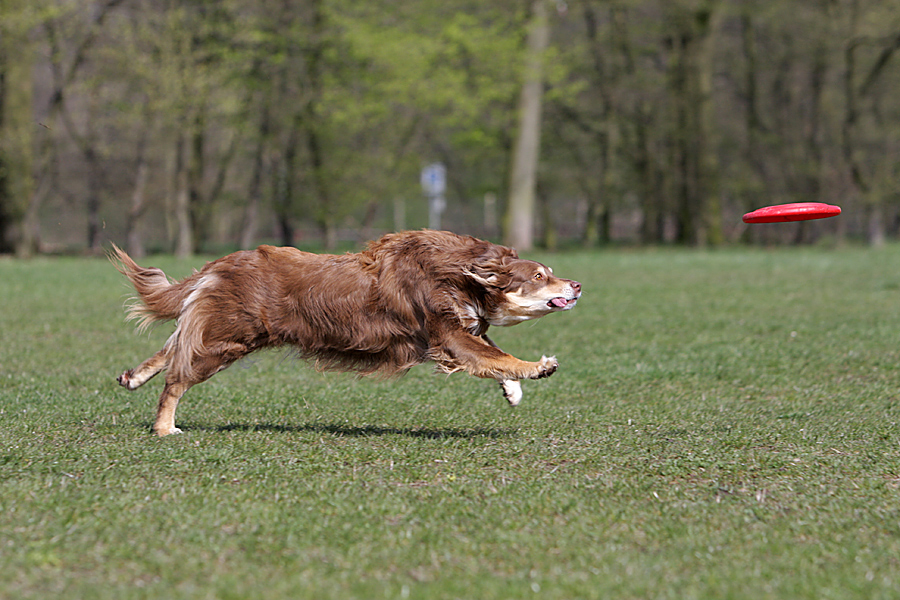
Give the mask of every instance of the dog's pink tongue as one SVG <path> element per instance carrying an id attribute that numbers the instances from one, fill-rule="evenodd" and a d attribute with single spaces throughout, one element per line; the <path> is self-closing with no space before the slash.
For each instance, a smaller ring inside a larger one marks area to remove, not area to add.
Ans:
<path id="1" fill-rule="evenodd" d="M 551 303 L 556 307 L 562 308 L 566 306 L 567 304 L 566 298 L 558 297 L 551 300 Z"/>

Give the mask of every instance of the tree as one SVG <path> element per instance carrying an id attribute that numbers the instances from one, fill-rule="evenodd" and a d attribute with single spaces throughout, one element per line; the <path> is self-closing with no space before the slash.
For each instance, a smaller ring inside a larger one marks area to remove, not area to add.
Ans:
<path id="1" fill-rule="evenodd" d="M 888 67 L 895 54 L 900 54 L 900 22 L 895 11 L 885 8 L 881 4 L 862 0 L 849 0 L 841 3 L 847 21 L 848 35 L 844 47 L 845 73 L 843 83 L 845 109 L 841 132 L 842 156 L 856 192 L 862 197 L 867 219 L 867 238 L 870 244 L 883 245 L 886 236 L 885 207 L 888 194 L 896 195 L 897 183 L 900 179 L 895 159 L 898 151 L 896 118 L 900 118 L 896 103 L 895 87 L 900 78 L 891 76 Z"/>
<path id="2" fill-rule="evenodd" d="M 31 0 L 3 0 L 0 4 L 0 13 L 4 18 L 0 20 L 0 252 L 14 252 L 21 256 L 28 256 L 37 250 L 37 241 L 30 230 L 26 229 L 23 222 L 35 192 L 33 174 L 34 161 L 33 142 L 33 131 L 36 124 L 33 116 L 32 71 L 35 57 L 33 44 L 30 38 L 34 15 L 31 10 Z"/>
<path id="3" fill-rule="evenodd" d="M 673 141 L 670 150 L 670 171 L 672 175 L 673 196 L 676 203 L 676 241 L 691 244 L 722 243 L 721 220 L 716 183 L 716 164 L 712 136 L 711 93 L 714 25 L 718 14 L 719 4 L 718 0 L 701 0 L 668 4 L 665 13 L 672 30 L 665 38 L 665 44 L 669 51 L 669 84 L 672 100 L 671 124 Z"/>
<path id="4" fill-rule="evenodd" d="M 47 247 L 54 242 L 47 218 L 57 212 L 84 226 L 86 245 L 97 249 L 107 237 L 127 237 L 133 250 L 145 243 L 189 253 L 221 244 L 251 246 L 260 237 L 277 237 L 286 245 L 310 235 L 333 247 L 342 238 L 362 239 L 392 225 L 392 206 L 406 204 L 411 228 L 425 224 L 417 173 L 424 164 L 440 160 L 448 167 L 448 227 L 484 234 L 482 197 L 501 197 L 505 241 L 527 250 L 541 228 L 548 246 L 559 236 L 578 237 L 589 247 L 610 240 L 715 244 L 726 238 L 762 241 L 763 229 L 741 229 L 739 214 L 768 201 L 832 200 L 866 213 L 872 242 L 898 233 L 899 72 L 900 16 L 879 0 L 820 0 L 794 5 L 753 0 L 571 0 L 548 5 L 546 1 L 322 0 L 124 0 L 0 0 L 0 218 L 4 251 L 36 249 L 42 216 Z M 830 223 L 780 227 L 778 241 L 806 242 L 836 228 Z M 859 220 L 834 220 L 857 233 Z"/>
<path id="5" fill-rule="evenodd" d="M 103 191 L 106 186 L 100 134 L 96 126 L 98 105 L 94 96 L 89 93 L 80 124 L 68 103 L 69 95 L 80 74 L 92 64 L 90 55 L 98 41 L 107 18 L 125 0 L 104 0 L 96 5 L 89 15 L 79 14 L 69 7 L 60 9 L 58 13 L 43 19 L 43 27 L 47 42 L 50 48 L 53 89 L 50 101 L 50 117 L 58 122 L 85 162 L 85 179 L 87 223 L 87 243 L 89 248 L 96 251 L 100 249 L 99 234 L 102 226 L 99 214 Z"/>
<path id="6" fill-rule="evenodd" d="M 541 139 L 541 118 L 544 81 L 543 76 L 543 62 L 549 39 L 549 30 L 546 0 L 534 0 L 531 6 L 531 17 L 527 38 L 526 63 L 519 103 L 519 120 L 515 146 L 513 150 L 509 198 L 505 225 L 504 242 L 521 250 L 529 250 L 533 247 L 535 200 L 538 162 Z"/>

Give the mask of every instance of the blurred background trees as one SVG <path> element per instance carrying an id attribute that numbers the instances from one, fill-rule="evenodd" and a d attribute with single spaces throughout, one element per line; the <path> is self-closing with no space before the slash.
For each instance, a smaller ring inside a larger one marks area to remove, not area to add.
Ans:
<path id="1" fill-rule="evenodd" d="M 425 227 L 429 211 L 418 182 L 421 167 L 439 161 L 448 168 L 446 228 L 528 245 L 631 243 L 710 245 L 739 242 L 795 243 L 851 237 L 877 244 L 900 234 L 900 12 L 895 0 L 814 0 L 802 3 L 748 0 L 498 0 L 494 2 L 405 0 L 0 0 L 0 252 L 97 251 L 111 238 L 139 255 L 146 251 L 219 251 L 266 242 L 334 247 L 344 241 L 360 241 L 388 229 Z M 845 208 L 841 219 L 776 227 L 744 227 L 739 215 L 762 205 L 800 201 L 825 201 Z M 531 160 L 518 161 L 523 140 L 540 140 Z M 526 201 L 517 196 L 518 165 L 526 165 Z M 527 114 L 529 88 L 540 112 L 536 121 Z M 502 228 L 525 222 L 524 233 Z"/>

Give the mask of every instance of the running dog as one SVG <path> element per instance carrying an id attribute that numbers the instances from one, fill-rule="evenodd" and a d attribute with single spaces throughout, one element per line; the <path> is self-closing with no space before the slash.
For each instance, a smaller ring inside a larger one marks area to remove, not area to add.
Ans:
<path id="1" fill-rule="evenodd" d="M 109 257 L 132 284 L 138 295 L 127 311 L 141 330 L 158 321 L 176 320 L 176 328 L 161 350 L 138 366 L 122 373 L 116 380 L 129 391 L 137 389 L 163 370 L 167 371 L 153 429 L 159 437 L 180 432 L 173 417 L 182 394 L 251 352 L 267 347 L 294 346 L 302 358 L 315 359 L 318 368 L 388 376 L 402 374 L 415 365 L 432 360 L 441 373 L 464 371 L 478 377 L 498 380 L 510 405 L 518 405 L 522 398 L 520 379 L 539 379 L 552 375 L 558 368 L 557 358 L 544 356 L 537 362 L 526 362 L 501 351 L 486 334 L 490 325 L 507 326 L 573 308 L 582 293 L 579 282 L 556 277 L 551 269 L 535 261 L 520 259 L 514 249 L 447 232 L 425 230 L 389 234 L 369 244 L 363 252 L 340 255 L 309 254 L 291 247 L 260 246 L 257 250 L 236 252 L 212 262 L 182 281 L 171 281 L 160 269 L 140 267 L 123 251 L 114 245 Z"/>

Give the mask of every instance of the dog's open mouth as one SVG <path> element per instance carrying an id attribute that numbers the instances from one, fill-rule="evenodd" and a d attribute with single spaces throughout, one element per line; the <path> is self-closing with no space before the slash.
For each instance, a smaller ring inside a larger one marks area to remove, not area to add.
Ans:
<path id="1" fill-rule="evenodd" d="M 557 297 L 552 299 L 547 303 L 548 307 L 553 308 L 567 308 L 572 306 L 577 302 L 577 298 L 568 299 L 563 297 Z"/>

